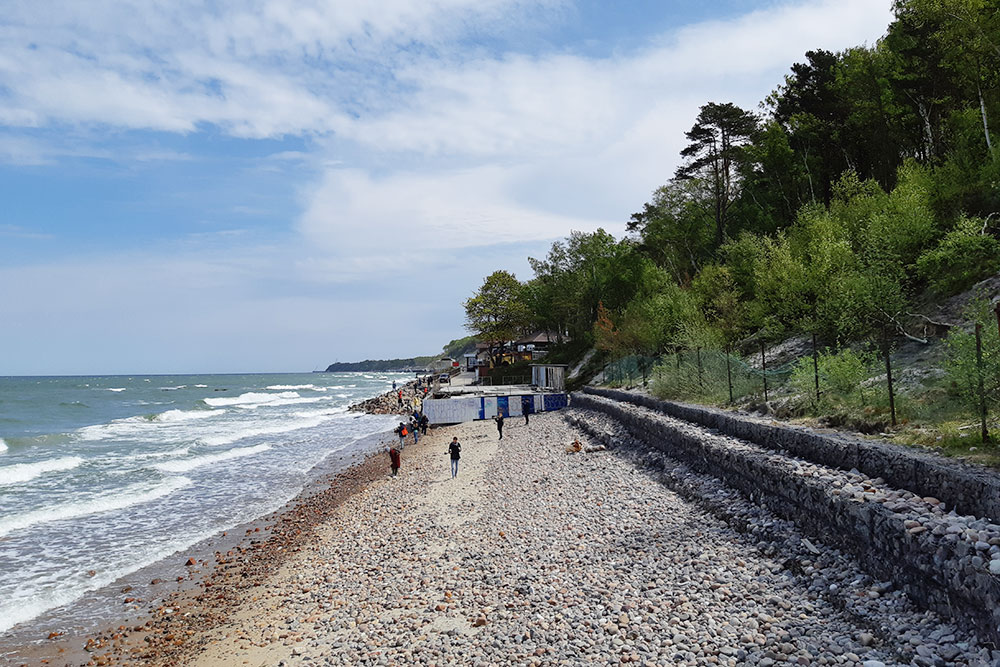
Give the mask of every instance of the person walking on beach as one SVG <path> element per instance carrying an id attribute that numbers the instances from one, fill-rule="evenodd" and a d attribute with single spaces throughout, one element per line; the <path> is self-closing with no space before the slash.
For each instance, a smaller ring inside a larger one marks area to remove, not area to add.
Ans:
<path id="1" fill-rule="evenodd" d="M 426 435 L 428 428 L 429 424 L 429 420 L 426 415 L 422 414 L 420 418 L 419 424 L 422 435 Z"/>
<path id="2" fill-rule="evenodd" d="M 391 447 L 389 451 L 392 474 L 393 477 L 397 476 L 398 471 L 401 465 L 401 459 L 399 450 L 395 447 Z"/>
<path id="3" fill-rule="evenodd" d="M 403 407 L 402 389 L 399 389 L 397 395 L 398 403 L 398 407 L 401 408 Z"/>
<path id="4" fill-rule="evenodd" d="M 419 428 L 416 420 L 412 420 L 407 428 L 412 432 L 414 440 L 414 445 L 418 444 L 419 434 Z"/>
<path id="5" fill-rule="evenodd" d="M 494 417 L 499 435 L 498 439 L 502 439 L 503 435 L 502 435 L 504 419 L 502 412 Z"/>
<path id="6" fill-rule="evenodd" d="M 457 477 L 458 468 L 458 464 L 460 457 L 461 446 L 458 440 L 457 436 L 455 436 L 449 446 L 449 451 L 451 466 L 452 478 Z"/>
<path id="7" fill-rule="evenodd" d="M 399 438 L 400 444 L 400 450 L 402 450 L 405 445 L 405 439 L 407 434 L 407 430 L 405 424 L 401 421 L 395 431 Z"/>
<path id="8" fill-rule="evenodd" d="M 529 413 L 533 410 L 534 406 L 533 397 L 529 396 L 522 396 L 521 402 L 522 408 L 522 412 L 524 416 L 525 422 L 524 421 L 526 427 L 529 423 Z"/>
<path id="9" fill-rule="evenodd" d="M 397 388 L 397 384 L 395 380 L 393 380 L 392 383 L 392 388 L 394 392 Z"/>

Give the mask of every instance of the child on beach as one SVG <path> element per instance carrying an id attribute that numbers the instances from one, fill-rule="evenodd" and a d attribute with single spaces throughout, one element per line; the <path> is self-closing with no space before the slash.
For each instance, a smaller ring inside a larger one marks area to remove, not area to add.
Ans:
<path id="1" fill-rule="evenodd" d="M 452 478 L 457 477 L 458 467 L 458 462 L 460 458 L 461 445 L 458 440 L 457 436 L 455 436 L 449 446 L 449 450 L 451 465 Z"/>

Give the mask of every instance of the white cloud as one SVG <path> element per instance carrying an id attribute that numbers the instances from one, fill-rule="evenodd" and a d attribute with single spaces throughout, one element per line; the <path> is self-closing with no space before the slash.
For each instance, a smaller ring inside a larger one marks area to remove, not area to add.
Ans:
<path id="1" fill-rule="evenodd" d="M 238 137 L 303 137 L 302 148 L 261 158 L 258 169 L 315 169 L 315 182 L 304 184 L 291 238 L 279 247 L 248 249 L 227 234 L 189 240 L 221 248 L 217 255 L 180 253 L 174 245 L 140 257 L 108 257 L 68 264 L 0 269 L 0 282 L 18 287 L 7 312 L 24 332 L 42 331 L 65 356 L 115 359 L 126 373 L 157 354 L 155 345 L 184 349 L 191 370 L 260 370 L 260 351 L 282 347 L 285 362 L 307 367 L 338 344 L 341 357 L 428 351 L 459 332 L 460 303 L 492 269 L 524 267 L 524 242 L 543 252 L 548 240 L 600 226 L 620 233 L 622 224 L 673 173 L 679 148 L 702 103 L 731 101 L 751 109 L 810 48 L 838 50 L 877 39 L 891 18 L 888 0 L 800 0 L 728 20 L 685 27 L 599 59 L 569 52 L 491 55 L 463 46 L 469 36 L 509 31 L 561 2 L 531 3 L 515 0 L 337 0 L 221 0 L 209 10 L 194 0 L 152 3 L 99 0 L 79 4 L 37 0 L 8 7 L 0 32 L 0 124 L 12 128 L 0 138 L 0 160 L 39 166 L 80 151 L 88 135 L 139 129 L 195 134 L 206 124 Z M 59 128 L 71 127 L 59 148 L 17 136 L 18 128 L 50 130 L 46 141 L 58 142 Z M 9 327 L 0 338 L 4 350 L 39 344 Z M 128 158 L 183 159 L 187 153 L 131 150 Z M 399 350 L 400 320 L 409 325 L 415 350 Z M 245 216 L 258 216 L 260 209 L 246 203 Z"/>

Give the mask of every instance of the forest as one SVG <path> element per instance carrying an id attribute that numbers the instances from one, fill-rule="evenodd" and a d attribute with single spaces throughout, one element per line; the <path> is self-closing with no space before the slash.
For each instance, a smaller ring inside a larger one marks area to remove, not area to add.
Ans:
<path id="1" fill-rule="evenodd" d="M 816 337 L 823 345 L 827 370 L 844 364 L 843 353 L 864 358 L 863 344 L 888 337 L 895 344 L 914 337 L 907 324 L 930 305 L 963 291 L 1000 270 L 1000 150 L 993 132 L 1000 113 L 1000 3 L 995 0 L 896 0 L 892 22 L 880 42 L 839 52 L 808 51 L 754 111 L 721 100 L 704 104 L 692 124 L 676 172 L 627 220 L 627 236 L 621 240 L 604 231 L 574 232 L 553 244 L 545 257 L 529 259 L 534 275 L 523 282 L 504 270 L 492 273 L 465 305 L 468 327 L 481 340 L 511 339 L 526 329 L 549 330 L 598 349 L 605 361 L 627 357 L 665 359 L 686 350 L 747 351 L 796 336 Z M 997 322 L 982 302 L 967 316 L 982 323 L 981 359 L 967 392 L 970 406 L 997 402 L 1000 373 L 982 371 L 1000 363 Z M 956 327 L 949 336 L 956 369 L 969 349 L 968 328 Z M 660 381 L 660 394 L 685 394 L 668 381 Z M 952 378 L 951 394 L 964 394 L 962 379 Z"/>

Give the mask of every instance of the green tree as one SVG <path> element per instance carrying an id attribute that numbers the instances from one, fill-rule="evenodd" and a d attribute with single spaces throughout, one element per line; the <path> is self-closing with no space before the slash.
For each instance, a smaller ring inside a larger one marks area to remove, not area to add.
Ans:
<path id="1" fill-rule="evenodd" d="M 758 121 L 756 116 L 731 103 L 710 103 L 701 107 L 694 125 L 685 135 L 690 143 L 680 153 L 688 161 L 676 170 L 675 178 L 679 180 L 697 179 L 704 184 L 708 190 L 712 204 L 715 227 L 715 247 L 721 246 L 726 237 L 730 209 L 740 194 L 740 184 L 738 165 L 743 158 L 743 147 L 757 131 Z"/>
<path id="2" fill-rule="evenodd" d="M 523 298 L 524 294 L 523 286 L 514 275 L 506 271 L 500 270 L 493 273 L 485 279 L 483 284 L 474 296 L 465 301 L 466 328 L 473 332 L 477 339 L 488 343 L 491 360 L 495 364 L 507 343 L 522 334 L 529 321 L 529 310 Z"/>

